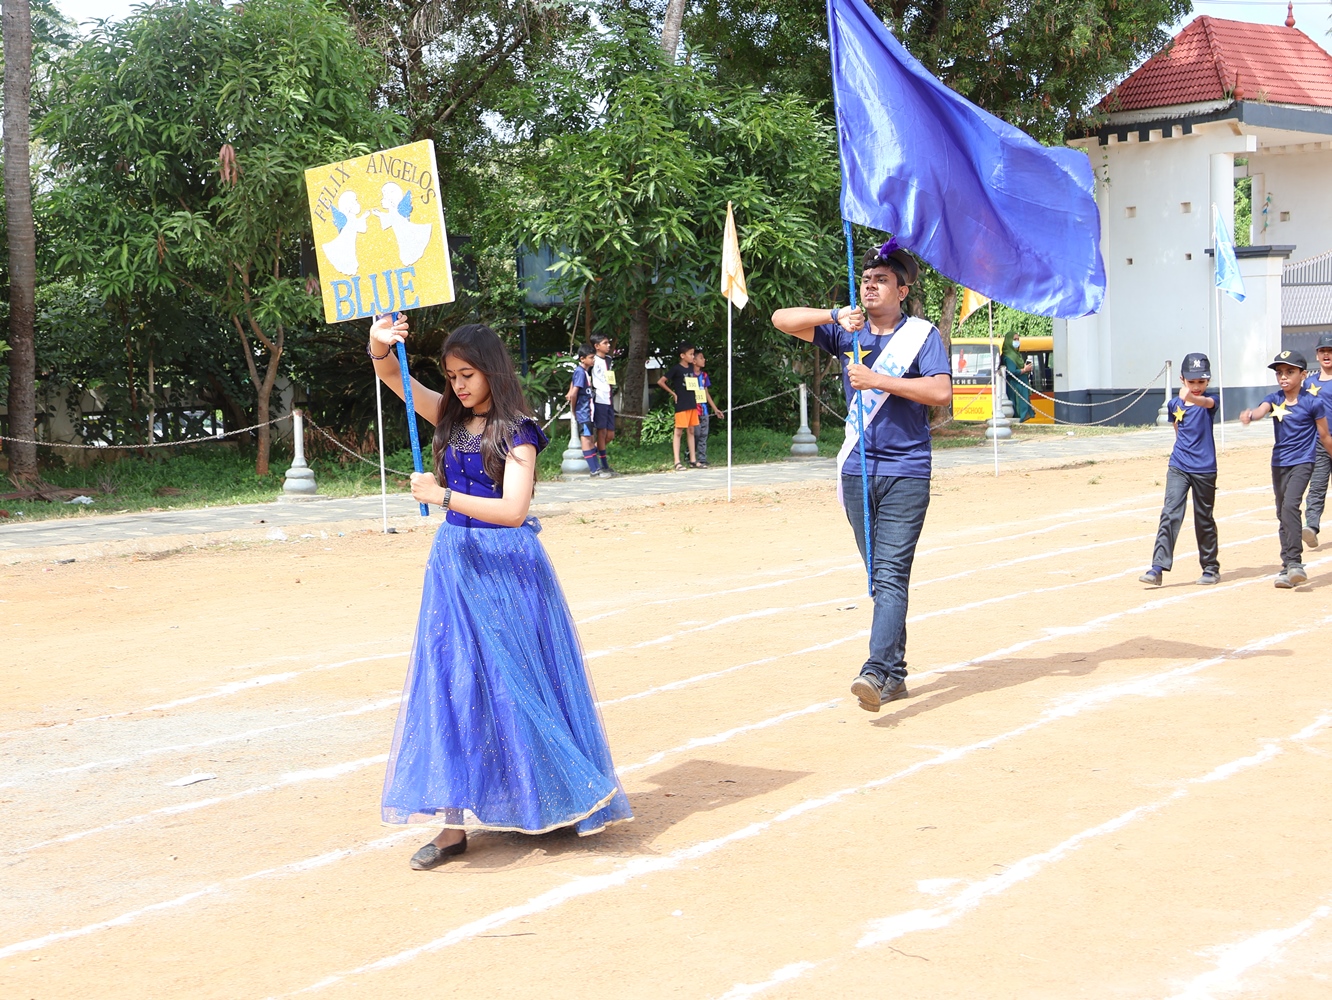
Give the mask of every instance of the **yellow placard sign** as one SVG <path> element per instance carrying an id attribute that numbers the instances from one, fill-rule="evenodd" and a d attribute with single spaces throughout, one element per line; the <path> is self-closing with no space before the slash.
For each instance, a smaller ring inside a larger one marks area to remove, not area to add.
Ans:
<path id="1" fill-rule="evenodd" d="M 421 141 L 307 170 L 305 175 L 326 322 L 334 323 L 449 302 L 455 297 L 433 142 Z"/>

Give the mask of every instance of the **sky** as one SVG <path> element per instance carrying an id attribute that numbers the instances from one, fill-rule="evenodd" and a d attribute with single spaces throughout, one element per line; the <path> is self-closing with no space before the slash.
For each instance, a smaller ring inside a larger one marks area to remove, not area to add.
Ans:
<path id="1" fill-rule="evenodd" d="M 1184 18 L 1176 27 L 1176 31 L 1198 14 L 1206 14 L 1221 18 L 1258 23 L 1283 24 L 1286 16 L 1286 0 L 1195 0 L 1193 13 Z M 1332 38 L 1327 34 L 1332 27 L 1332 0 L 1297 2 L 1293 6 L 1298 27 L 1325 48 L 1332 49 Z M 59 8 L 68 16 L 77 20 L 92 18 L 117 18 L 129 13 L 134 4 L 133 0 L 59 0 Z"/>

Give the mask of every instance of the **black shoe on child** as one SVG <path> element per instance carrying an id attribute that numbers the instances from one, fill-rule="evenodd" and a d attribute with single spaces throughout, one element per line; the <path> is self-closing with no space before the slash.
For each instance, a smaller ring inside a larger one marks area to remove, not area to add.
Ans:
<path id="1" fill-rule="evenodd" d="M 1305 549 L 1314 550 L 1319 547 L 1319 531 L 1315 528 L 1306 526 L 1302 530 L 1302 541 Z"/>
<path id="2" fill-rule="evenodd" d="M 1162 571 L 1154 567 L 1150 568 L 1139 577 L 1139 582 L 1159 587 L 1162 583 L 1163 576 Z"/>
<path id="3" fill-rule="evenodd" d="M 1199 578 L 1195 581 L 1197 585 L 1201 585 L 1205 586 L 1216 585 L 1219 581 L 1219 574 L 1211 570 L 1205 570 Z"/>
<path id="4" fill-rule="evenodd" d="M 1307 572 L 1302 564 L 1294 564 L 1286 568 L 1286 574 L 1292 586 L 1298 586 L 1304 584 L 1308 579 Z"/>

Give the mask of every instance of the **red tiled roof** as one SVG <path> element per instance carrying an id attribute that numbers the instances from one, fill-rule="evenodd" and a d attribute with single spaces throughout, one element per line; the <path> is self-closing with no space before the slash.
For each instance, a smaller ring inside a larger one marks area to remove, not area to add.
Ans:
<path id="1" fill-rule="evenodd" d="M 1097 109 L 1103 112 L 1129 111 L 1233 98 L 1309 106 L 1332 107 L 1332 57 L 1303 32 L 1290 27 L 1225 20 L 1203 15 L 1190 22 L 1167 47 L 1153 56 L 1101 101 Z"/>

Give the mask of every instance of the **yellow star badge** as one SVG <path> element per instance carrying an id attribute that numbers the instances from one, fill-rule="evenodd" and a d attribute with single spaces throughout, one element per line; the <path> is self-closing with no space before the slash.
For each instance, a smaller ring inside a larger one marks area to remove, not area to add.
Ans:
<path id="1" fill-rule="evenodd" d="M 1297 404 L 1283 402 L 1278 404 L 1273 405 L 1272 410 L 1273 416 L 1280 422 L 1284 422 L 1284 417 L 1288 414 L 1289 408 Z"/>
<path id="2" fill-rule="evenodd" d="M 1185 413 L 1185 408 L 1182 406 L 1172 409 L 1171 414 L 1174 421 L 1178 424 L 1184 419 Z"/>
<path id="3" fill-rule="evenodd" d="M 1311 384 L 1307 387 L 1307 391 L 1312 395 L 1316 397 L 1321 392 L 1321 386 L 1316 382 Z"/>

